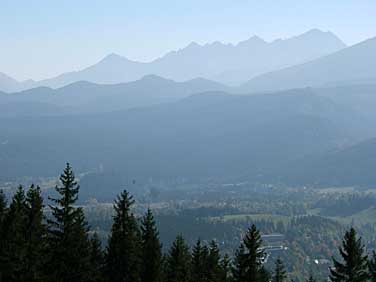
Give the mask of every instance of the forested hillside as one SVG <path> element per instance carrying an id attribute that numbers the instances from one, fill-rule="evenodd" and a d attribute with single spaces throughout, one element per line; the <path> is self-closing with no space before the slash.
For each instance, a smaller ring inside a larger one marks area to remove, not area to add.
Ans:
<path id="1" fill-rule="evenodd" d="M 0 192 L 0 281 L 142 281 L 195 282 L 205 281 L 222 282 L 271 281 L 287 281 L 287 277 L 301 277 L 297 271 L 302 268 L 286 268 L 286 264 L 290 265 L 293 257 L 279 256 L 268 264 L 270 247 L 262 241 L 265 239 L 254 224 L 240 232 L 239 247 L 228 254 L 221 251 L 217 240 L 203 241 L 198 238 L 194 244 L 188 245 L 183 237 L 178 233 L 168 249 L 162 247 L 156 222 L 150 207 L 140 219 L 135 213 L 133 197 L 125 190 L 119 194 L 114 203 L 114 212 L 108 236 L 103 247 L 97 231 L 90 228 L 85 217 L 84 209 L 76 205 L 80 189 L 69 163 L 60 177 L 60 183 L 56 188 L 56 197 L 49 198 L 47 207 L 42 197 L 40 188 L 33 185 L 25 191 L 20 185 L 8 205 L 4 193 Z M 375 276 L 374 272 L 376 257 L 375 253 L 368 257 L 361 240 L 352 227 L 345 235 L 341 249 L 342 260 L 333 258 L 333 267 L 329 270 L 332 281 L 338 277 L 350 277 L 348 281 L 367 281 Z M 299 230 L 304 231 L 303 226 L 316 219 L 308 217 L 295 218 L 294 225 L 300 225 Z M 324 228 L 318 232 L 323 235 L 331 222 L 321 221 L 317 222 Z M 313 276 L 319 273 L 311 273 L 310 281 L 315 281 Z M 287 228 L 286 237 L 293 236 Z M 263 229 L 269 224 L 264 223 Z"/>
<path id="2" fill-rule="evenodd" d="M 118 193 L 118 185 L 126 178 L 144 182 L 151 178 L 163 181 L 185 179 L 191 182 L 200 182 L 215 178 L 219 181 L 281 182 L 288 184 L 309 184 L 331 185 L 337 183 L 342 185 L 353 184 L 372 185 L 371 178 L 365 177 L 362 183 L 346 174 L 347 179 L 335 180 L 335 173 L 328 172 L 326 176 L 305 167 L 320 162 L 326 163 L 333 156 L 374 136 L 375 131 L 372 125 L 376 120 L 372 107 L 375 103 L 373 86 L 314 89 L 298 89 L 264 95 L 232 95 L 222 92 L 210 92 L 194 95 L 169 103 L 108 113 L 57 115 L 59 110 L 52 110 L 54 116 L 45 116 L 49 113 L 41 107 L 41 114 L 33 107 L 34 116 L 24 116 L 18 112 L 28 113 L 28 106 L 24 112 L 17 104 L 18 111 L 10 111 L 7 105 L 9 117 L 0 119 L 0 154 L 2 170 L 1 181 L 14 180 L 19 177 L 44 177 L 55 176 L 58 172 L 60 159 L 70 159 L 93 186 L 95 196 L 102 185 L 98 181 L 105 181 L 109 199 Z M 42 94 L 48 97 L 62 96 L 69 103 L 72 92 L 68 88 L 82 89 L 83 85 L 72 85 L 59 94 Z M 180 86 L 182 95 L 189 93 L 189 86 L 167 82 L 171 94 Z M 148 89 L 148 84 L 142 86 L 147 79 L 133 85 L 138 89 Z M 107 86 L 100 92 L 97 97 L 105 97 Z M 333 161 L 339 168 L 347 162 Z M 167 83 L 156 78 L 153 83 Z M 299 168 L 305 172 L 299 177 Z M 142 96 L 141 91 L 133 96 Z M 14 95 L 35 95 L 31 93 Z M 298 170 L 288 171 L 297 166 Z M 326 165 L 318 165 L 321 169 Z"/>
<path id="3" fill-rule="evenodd" d="M 315 0 L 263 1 L 194 0 L 128 1 L 34 1 L 0 1 L 0 282 L 376 282 L 376 34 L 376 1 Z"/>

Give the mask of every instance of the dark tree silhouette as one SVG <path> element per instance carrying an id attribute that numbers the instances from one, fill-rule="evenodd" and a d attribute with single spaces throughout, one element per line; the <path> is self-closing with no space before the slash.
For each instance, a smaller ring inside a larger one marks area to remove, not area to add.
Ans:
<path id="1" fill-rule="evenodd" d="M 368 281 L 369 276 L 367 264 L 367 256 L 365 253 L 365 249 L 362 243 L 361 238 L 357 238 L 357 234 L 354 228 L 351 228 L 345 235 L 342 243 L 342 247 L 339 248 L 339 252 L 342 257 L 343 263 L 333 258 L 333 266 L 330 270 L 330 278 L 332 282 L 362 282 Z"/>
<path id="2" fill-rule="evenodd" d="M 162 263 L 162 246 L 159 239 L 159 235 L 153 215 L 149 208 L 142 220 L 141 229 L 142 258 L 141 279 L 142 282 L 157 282 L 161 281 Z"/>
<path id="3" fill-rule="evenodd" d="M 27 219 L 26 232 L 26 245 L 25 274 L 27 281 L 41 281 L 44 277 L 44 264 L 45 266 L 44 254 L 46 251 L 46 246 L 45 242 L 46 236 L 46 227 L 43 222 L 44 221 L 43 208 L 43 199 L 41 195 L 41 189 L 37 186 L 31 185 L 30 189 L 27 191 L 26 200 L 26 215 Z"/>
<path id="4" fill-rule="evenodd" d="M 287 277 L 287 273 L 286 272 L 285 267 L 281 259 L 279 258 L 278 258 L 275 263 L 275 269 L 273 275 L 273 282 L 281 282 L 285 281 Z"/>
<path id="5" fill-rule="evenodd" d="M 67 164 L 62 175 L 60 177 L 61 187 L 56 186 L 56 190 L 60 196 L 59 198 L 49 198 L 55 204 L 49 206 L 52 211 L 52 219 L 48 220 L 48 245 L 49 251 L 48 272 L 50 281 L 73 282 L 89 281 L 90 277 L 90 272 L 89 255 L 90 245 L 88 237 L 88 227 L 82 209 L 74 206 L 78 198 L 79 186 L 77 183 L 71 166 Z"/>
<path id="6" fill-rule="evenodd" d="M 173 244 L 170 250 L 167 258 L 166 281 L 169 282 L 186 282 L 190 281 L 190 263 L 191 257 L 189 251 L 189 249 L 181 235 L 178 235 Z"/>
<path id="7" fill-rule="evenodd" d="M 369 262 L 369 266 L 370 278 L 371 282 L 376 282 L 376 252 L 374 251 L 373 250 L 372 256 Z"/>
<path id="8" fill-rule="evenodd" d="M 123 191 L 118 197 L 114 204 L 115 213 L 114 220 L 108 242 L 106 261 L 106 273 L 109 280 L 113 282 L 121 282 L 125 281 L 134 282 L 139 282 L 141 278 L 141 241 L 140 234 L 135 216 L 131 211 L 131 208 L 134 203 L 134 201 L 127 191 Z"/>

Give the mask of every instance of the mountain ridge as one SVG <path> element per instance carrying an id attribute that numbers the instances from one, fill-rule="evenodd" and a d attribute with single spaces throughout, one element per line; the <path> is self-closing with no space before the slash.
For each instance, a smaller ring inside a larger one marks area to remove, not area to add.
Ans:
<path id="1" fill-rule="evenodd" d="M 229 88 L 219 83 L 208 80 L 202 78 L 198 78 L 182 82 L 177 82 L 154 75 L 147 75 L 138 80 L 126 83 L 112 84 L 97 84 L 92 82 L 80 81 L 55 89 L 48 87 L 42 86 L 13 93 L 0 95 L 0 105 L 12 103 L 39 103 L 50 104 L 55 106 L 64 107 L 69 110 L 66 114 L 72 113 L 107 112 L 114 111 L 136 107 L 140 107 L 163 103 L 172 102 L 196 93 L 210 91 L 225 91 Z M 54 111 L 47 111 L 51 113 Z"/>
<path id="2" fill-rule="evenodd" d="M 245 83 L 241 88 L 247 91 L 276 91 L 293 88 L 312 87 L 322 87 L 326 85 L 342 83 L 347 82 L 356 83 L 356 81 L 364 81 L 376 78 L 376 37 L 374 37 L 336 52 L 308 62 L 294 66 L 271 72 L 258 76 Z"/>
<path id="3" fill-rule="evenodd" d="M 346 46 L 339 38 L 332 33 L 313 29 L 295 37 L 267 42 L 259 37 L 253 36 L 236 44 L 227 44 L 217 41 L 203 45 L 193 42 L 185 47 L 176 51 L 171 51 L 160 57 L 148 62 L 142 62 L 134 61 L 114 53 L 109 54 L 96 63 L 81 70 L 64 73 L 54 77 L 31 83 L 14 86 L 13 92 L 32 87 L 41 86 L 47 86 L 53 88 L 58 88 L 77 81 L 83 80 L 101 84 L 115 84 L 137 80 L 148 74 L 153 74 L 177 81 L 189 80 L 198 77 L 232 84 L 247 80 L 259 74 L 304 62 L 340 50 Z M 0 90 L 3 88 L 0 83 Z M 319 48 L 313 46 L 321 46 Z"/>

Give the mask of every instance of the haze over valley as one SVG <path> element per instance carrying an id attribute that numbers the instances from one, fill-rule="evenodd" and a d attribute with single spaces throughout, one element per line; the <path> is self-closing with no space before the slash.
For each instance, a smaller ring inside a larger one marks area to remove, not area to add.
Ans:
<path id="1" fill-rule="evenodd" d="M 376 280 L 376 21 L 376 5 L 369 1 L 350 3 L 339 1 L 272 3 L 249 1 L 211 3 L 207 2 L 151 3 L 113 2 L 107 5 L 95 1 L 89 6 L 68 0 L 65 8 L 61 3 L 5 4 L 0 14 L 0 34 L 5 40 L 0 55 L 0 281 L 141 282 L 270 282 L 296 281 L 369 282 Z"/>
<path id="2" fill-rule="evenodd" d="M 143 181 L 151 178 L 166 181 L 170 179 L 185 179 L 192 182 L 213 179 L 224 181 L 259 181 L 270 183 L 275 181 L 292 184 L 348 185 L 372 183 L 372 177 L 358 183 L 358 175 L 331 172 L 329 167 L 325 173 L 320 170 L 331 163 L 338 170 L 355 159 L 358 146 L 370 149 L 375 132 L 373 125 L 376 120 L 374 112 L 376 86 L 373 82 L 376 42 L 373 38 L 347 48 L 333 33 L 311 30 L 302 35 L 269 43 L 255 37 L 236 45 L 225 45 L 218 43 L 201 46 L 194 44 L 176 52 L 172 52 L 150 64 L 163 66 L 157 74 L 147 74 L 151 69 L 140 70 L 140 64 L 130 64 L 122 57 L 112 54 L 97 64 L 79 72 L 64 74 L 56 78 L 38 82 L 41 86 L 13 93 L 0 93 L 0 116 L 5 122 L 1 122 L 3 171 L 2 177 L 4 181 L 24 176 L 54 176 L 61 165 L 59 161 L 67 151 L 79 171 L 96 171 L 100 166 L 104 173 L 120 175 L 126 173 Z M 258 72 L 275 69 L 271 72 L 257 76 L 237 87 L 200 77 L 203 73 L 194 73 L 194 69 L 203 70 L 199 63 L 218 65 L 212 69 L 224 71 L 230 62 L 240 70 L 242 64 L 252 67 L 263 65 Z M 358 169 L 370 175 L 373 159 L 371 151 L 359 161 Z M 181 82 L 160 76 L 163 69 L 168 70 L 175 78 L 188 79 Z M 174 70 L 184 65 L 180 70 L 187 72 L 185 76 Z M 73 138 L 72 143 L 64 137 L 68 132 Z M 187 70 L 188 63 L 196 67 Z M 31 143 L 35 149 L 28 152 Z M 346 150 L 355 150 L 351 155 Z M 83 145 L 76 147 L 76 141 Z M 282 59 L 277 60 L 271 54 Z M 46 148 L 52 148 L 47 154 Z M 31 165 L 37 161 L 40 165 Z M 17 165 L 22 160 L 23 166 Z"/>

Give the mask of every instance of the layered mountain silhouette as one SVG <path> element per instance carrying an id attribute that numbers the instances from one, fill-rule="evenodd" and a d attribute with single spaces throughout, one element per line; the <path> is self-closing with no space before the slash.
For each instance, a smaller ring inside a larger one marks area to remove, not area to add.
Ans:
<path id="1" fill-rule="evenodd" d="M 80 172 L 93 171 L 83 179 L 92 190 L 103 192 L 99 178 L 106 182 L 106 194 L 112 197 L 118 192 L 118 186 L 125 178 L 143 180 L 155 179 L 165 181 L 180 179 L 193 182 L 214 179 L 218 181 L 250 181 L 256 183 L 284 183 L 288 185 L 338 186 L 355 185 L 372 186 L 376 180 L 373 171 L 376 161 L 376 127 L 376 80 L 376 37 L 346 48 L 333 34 L 314 30 L 300 36 L 268 43 L 256 36 L 236 45 L 217 43 L 202 45 L 193 43 L 183 49 L 168 54 L 150 63 L 134 62 L 112 53 L 97 64 L 78 72 L 67 73 L 55 78 L 39 82 L 28 81 L 20 82 L 0 73 L 0 158 L 1 180 L 5 181 L 24 176 L 55 176 L 61 168 L 61 159 L 69 159 Z M 240 87 L 227 86 L 214 80 L 230 82 L 243 78 L 255 77 Z M 29 89 L 10 93 L 13 89 Z"/>
<path id="2" fill-rule="evenodd" d="M 21 83 L 14 85 L 0 83 L 0 91 L 13 92 L 32 87 L 43 86 L 58 88 L 79 81 L 87 81 L 102 84 L 109 84 L 122 83 L 137 80 L 146 75 L 152 74 L 179 81 L 188 80 L 201 77 L 226 83 L 240 83 L 260 74 L 306 62 L 332 53 L 342 49 L 347 46 L 336 36 L 330 32 L 325 32 L 315 29 L 298 36 L 283 40 L 279 39 L 269 43 L 256 36 L 235 45 L 218 42 L 202 45 L 193 42 L 186 47 L 177 51 L 170 52 L 162 57 L 147 63 L 133 61 L 115 54 L 110 54 L 96 64 L 82 70 L 62 74 L 56 77 L 37 82 L 25 84 Z"/>
<path id="3" fill-rule="evenodd" d="M 333 54 L 317 59 L 310 62 L 261 75 L 252 79 L 242 87 L 242 91 L 273 91 L 285 89 L 307 87 L 318 87 L 333 85 L 376 83 L 376 38 L 373 38 L 339 51 Z"/>
<path id="4" fill-rule="evenodd" d="M 18 87 L 19 83 L 19 82 L 3 73 L 0 72 L 0 90 L 3 91 L 7 92 L 8 91 L 12 91 Z"/>
<path id="5" fill-rule="evenodd" d="M 376 128 L 372 125 L 376 124 L 376 84 L 320 88 L 305 88 L 265 94 L 240 95 L 228 94 L 225 86 L 202 79 L 179 83 L 153 76 L 148 76 L 138 81 L 114 85 L 101 85 L 85 82 L 78 82 L 56 90 L 46 87 L 28 90 L 17 94 L 0 94 L 0 166 L 3 181 L 23 176 L 56 175 L 60 170 L 62 157 L 69 159 L 79 171 L 92 171 L 101 166 L 101 172 L 89 175 L 84 180 L 93 191 L 86 193 L 94 196 L 96 192 L 103 191 L 99 179 L 106 182 L 106 193 L 112 196 L 116 194 L 124 178 L 142 181 L 152 178 L 167 181 L 174 179 L 184 179 L 192 182 L 211 179 L 219 181 L 254 181 L 258 183 L 284 183 L 290 185 L 372 185 L 373 173 Z M 221 91 L 204 91 L 216 87 Z"/>
<path id="6" fill-rule="evenodd" d="M 0 72 L 0 91 L 10 93 L 32 88 L 37 86 L 38 82 L 31 80 L 19 81 L 5 74 Z"/>
<path id="7" fill-rule="evenodd" d="M 0 116 L 21 116 L 75 114 L 118 111 L 138 107 L 142 107 L 175 101 L 193 94 L 208 91 L 226 91 L 230 88 L 217 82 L 204 79 L 195 79 L 183 82 L 177 82 L 159 77 L 154 75 L 148 75 L 139 80 L 133 82 L 118 84 L 103 85 L 82 81 L 76 82 L 58 89 L 54 89 L 46 87 L 39 87 L 10 94 L 0 93 L 0 108 L 7 109 L 0 112 Z"/>
<path id="8" fill-rule="evenodd" d="M 11 77 L 5 74 L 0 72 L 0 91 L 7 92 L 14 92 L 19 90 L 31 88 L 35 86 L 36 84 L 36 82 L 32 80 L 22 81 L 23 82 L 18 81 Z"/>
<path id="9" fill-rule="evenodd" d="M 266 95 L 230 95 L 223 92 L 211 92 L 190 96 L 175 102 L 122 111 L 84 115 L 3 118 L 0 123 L 1 141 L 0 151 L 2 178 L 9 178 L 21 175 L 56 175 L 61 165 L 61 158 L 69 159 L 79 171 L 89 171 L 102 165 L 105 171 L 138 179 L 199 179 L 207 179 L 213 177 L 221 179 L 242 175 L 257 178 L 270 170 L 311 154 L 319 154 L 348 145 L 354 144 L 363 133 L 358 131 L 364 119 L 349 108 L 335 103 L 329 98 L 317 95 L 310 88 Z"/>

